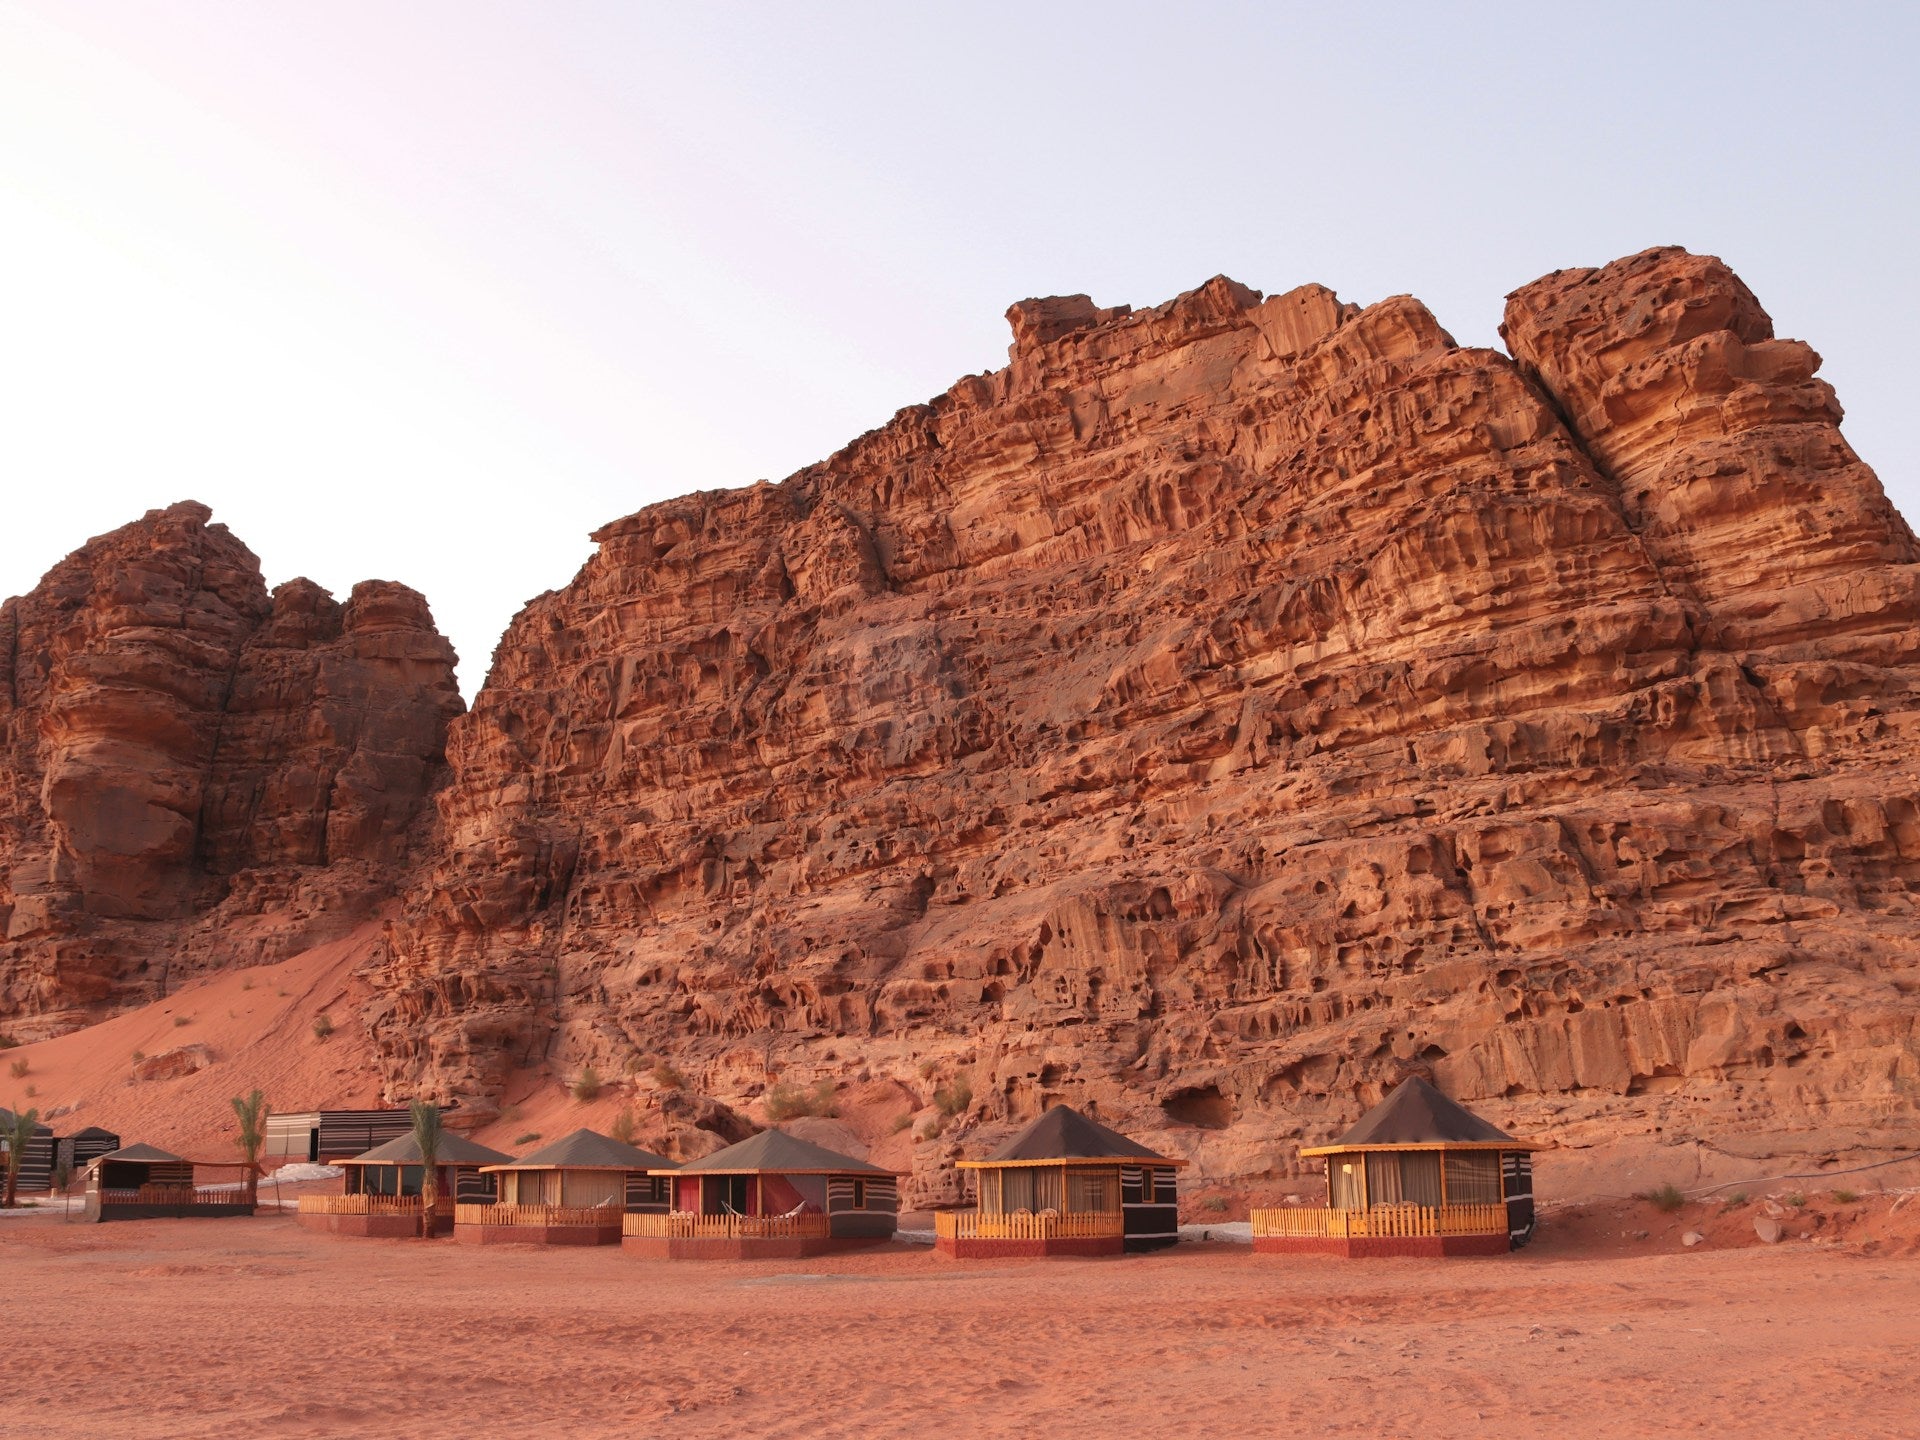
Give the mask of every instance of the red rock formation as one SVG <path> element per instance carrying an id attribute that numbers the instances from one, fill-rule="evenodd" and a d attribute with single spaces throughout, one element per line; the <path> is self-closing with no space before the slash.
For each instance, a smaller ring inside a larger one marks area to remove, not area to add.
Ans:
<path id="1" fill-rule="evenodd" d="M 1409 1069 L 1423 1070 L 1497 1121 L 1584 1141 L 1709 1130 L 1729 1144 L 1787 1129 L 1834 1144 L 1870 1138 L 1920 1079 L 1913 1003 L 1920 833 L 1913 733 L 1914 541 L 1836 429 L 1839 411 L 1806 346 L 1774 340 L 1760 306 L 1720 263 L 1669 250 L 1542 280 L 1511 297 L 1505 334 L 1516 358 L 1458 346 L 1413 299 L 1352 308 L 1317 286 L 1266 299 L 1224 278 L 1140 314 L 1074 297 L 1016 304 L 1009 367 L 967 379 L 782 484 L 680 498 L 603 527 L 585 569 L 516 617 L 473 712 L 453 727 L 442 847 L 394 927 L 371 1024 L 392 1086 L 487 1100 L 526 1062 L 618 1075 L 670 1055 L 705 1093 L 745 1101 L 771 1080 L 892 1079 L 920 1096 L 922 1193 L 935 1193 L 956 1134 L 931 1103 L 993 1125 L 1065 1097 L 1224 1174 L 1263 1172 L 1342 1127 Z"/>
<path id="2" fill-rule="evenodd" d="M 180 503 L 93 541 L 55 568 L 32 593 L 0 607 L 0 926 L 0 1016 L 29 1017 L 11 1028 L 25 1035 L 68 1027 L 154 993 L 172 972 L 279 956 L 353 926 L 398 882 L 407 829 L 442 770 L 445 726 L 461 707 L 452 676 L 453 655 L 415 591 L 382 581 L 360 584 L 344 608 L 309 580 L 294 580 L 268 596 L 255 557 L 199 504 Z"/>

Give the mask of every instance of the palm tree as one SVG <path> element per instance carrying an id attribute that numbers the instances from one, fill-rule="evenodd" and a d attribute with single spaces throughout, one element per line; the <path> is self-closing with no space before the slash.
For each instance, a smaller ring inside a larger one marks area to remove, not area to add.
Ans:
<path id="1" fill-rule="evenodd" d="M 12 1208 L 16 1205 L 18 1171 L 26 1149 L 34 1137 L 39 1118 L 36 1108 L 12 1115 L 11 1123 L 0 1134 L 7 1142 L 4 1194 L 0 1198 L 0 1208 Z"/>
<path id="2" fill-rule="evenodd" d="M 421 1195 L 422 1238 L 433 1238 L 434 1210 L 437 1199 L 437 1158 L 443 1134 L 441 1117 L 438 1107 L 429 1101 L 411 1101 L 412 1132 L 423 1168 Z"/>
<path id="3" fill-rule="evenodd" d="M 258 1158 L 264 1142 L 264 1124 L 267 1111 L 266 1099 L 257 1086 L 245 1097 L 232 1097 L 231 1104 L 238 1120 L 237 1146 L 244 1155 L 247 1167 L 244 1184 L 247 1205 L 257 1205 Z"/>

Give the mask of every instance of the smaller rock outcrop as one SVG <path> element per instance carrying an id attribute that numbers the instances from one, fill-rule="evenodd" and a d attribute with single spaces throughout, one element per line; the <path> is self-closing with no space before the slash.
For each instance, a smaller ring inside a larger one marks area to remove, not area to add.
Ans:
<path id="1" fill-rule="evenodd" d="M 268 594 L 256 557 L 200 504 L 183 501 L 90 542 L 53 569 L 31 593 L 0 606 L 0 1010 L 24 1036 L 68 1028 L 164 990 L 170 979 L 195 968 L 269 959 L 351 928 L 392 885 L 415 818 L 443 774 L 446 726 L 463 709 L 453 677 L 454 654 L 417 593 L 393 582 L 362 582 L 343 606 L 310 580 L 294 579 Z M 218 934 L 198 926 L 217 912 Z"/>

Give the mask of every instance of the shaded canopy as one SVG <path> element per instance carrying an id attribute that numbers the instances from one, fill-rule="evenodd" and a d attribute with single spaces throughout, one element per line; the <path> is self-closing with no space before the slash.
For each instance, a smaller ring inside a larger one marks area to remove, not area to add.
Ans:
<path id="1" fill-rule="evenodd" d="M 442 1133 L 436 1164 L 482 1166 L 514 1163 L 514 1157 L 491 1149 L 465 1137 L 450 1133 Z M 409 1134 L 386 1142 L 355 1157 L 339 1162 L 344 1165 L 416 1165 L 422 1162 L 419 1147 L 414 1135 Z"/>
<path id="2" fill-rule="evenodd" d="M 77 1140 L 110 1139 L 117 1141 L 119 1137 L 112 1132 L 99 1127 L 87 1127 L 66 1138 Z"/>
<path id="3" fill-rule="evenodd" d="M 516 1160 L 505 1158 L 482 1168 L 491 1170 L 510 1169 L 589 1169 L 630 1171 L 671 1170 L 676 1168 L 675 1163 L 665 1157 L 641 1150 L 588 1129 L 582 1128 Z"/>
<path id="4" fill-rule="evenodd" d="M 183 1164 L 190 1163 L 182 1157 L 143 1143 L 136 1143 L 98 1157 L 96 1162 L 119 1162 L 141 1164 L 163 1163 L 168 1164 Z"/>
<path id="5" fill-rule="evenodd" d="M 1303 1149 L 1302 1154 L 1320 1154 L 1332 1150 L 1390 1146 L 1453 1145 L 1533 1149 L 1532 1143 L 1518 1141 L 1450 1099 L 1425 1080 L 1414 1075 L 1405 1080 L 1332 1145 Z"/>
<path id="6" fill-rule="evenodd" d="M 982 1160 L 959 1162 L 970 1168 L 993 1165 L 1042 1163 L 1050 1161 L 1113 1160 L 1146 1161 L 1168 1166 L 1180 1166 L 1186 1162 L 1161 1155 L 1062 1104 L 1048 1110 Z"/>
<path id="7" fill-rule="evenodd" d="M 772 1128 L 679 1168 L 681 1173 L 730 1174 L 761 1173 L 807 1174 L 870 1174 L 891 1175 L 895 1173 Z"/>

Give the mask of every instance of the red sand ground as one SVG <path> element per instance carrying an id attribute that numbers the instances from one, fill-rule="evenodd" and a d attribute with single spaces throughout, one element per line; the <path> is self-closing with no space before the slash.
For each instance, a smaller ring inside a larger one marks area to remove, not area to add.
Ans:
<path id="1" fill-rule="evenodd" d="M 1360 1262 L 1256 1258 L 1243 1246 L 1198 1246 L 1127 1259 L 961 1264 L 908 1247 L 793 1263 L 644 1263 L 616 1252 L 473 1248 L 438 1242 L 341 1240 L 310 1234 L 286 1218 L 75 1225 L 50 1216 L 0 1221 L 7 1338 L 0 1435 L 323 1436 L 424 1432 L 683 1437 L 1239 1435 L 1276 1432 L 1358 1436 L 1920 1434 L 1920 1198 L 1877 1195 L 1846 1206 L 1818 1197 L 1788 1223 L 1815 1238 L 1736 1248 L 1762 1204 L 1691 1206 L 1671 1217 L 1634 1203 L 1553 1216 L 1533 1248 L 1500 1260 Z M 1711 1236 L 1691 1250 L 1677 1239 L 1689 1227 Z"/>

